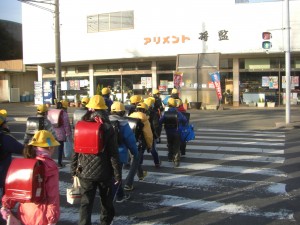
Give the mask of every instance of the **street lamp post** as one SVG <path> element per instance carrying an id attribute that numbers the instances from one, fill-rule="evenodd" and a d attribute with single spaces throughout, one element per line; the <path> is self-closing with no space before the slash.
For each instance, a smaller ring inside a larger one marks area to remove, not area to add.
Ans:
<path id="1" fill-rule="evenodd" d="M 17 0 L 19 1 L 36 7 L 50 12 L 54 13 L 55 25 L 55 62 L 56 82 L 56 97 L 59 102 L 61 99 L 61 56 L 60 37 L 60 29 L 59 10 L 59 0 L 55 0 L 54 4 L 48 1 L 28 0 Z M 38 4 L 43 4 L 54 5 L 55 9 L 54 10 L 40 5 Z"/>

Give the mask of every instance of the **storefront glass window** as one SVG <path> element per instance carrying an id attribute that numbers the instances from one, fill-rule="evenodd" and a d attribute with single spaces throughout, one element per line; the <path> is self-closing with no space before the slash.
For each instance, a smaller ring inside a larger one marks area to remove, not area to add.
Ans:
<path id="1" fill-rule="evenodd" d="M 172 70 L 175 71 L 176 69 L 176 61 L 174 60 L 172 61 L 163 61 L 157 62 L 157 71 L 167 71 L 170 70 L 168 71 Z"/>
<path id="2" fill-rule="evenodd" d="M 229 59 L 220 59 L 220 69 L 233 69 L 233 59 L 231 58 Z"/>
<path id="3" fill-rule="evenodd" d="M 190 55 L 179 55 L 178 58 L 178 68 L 182 68 L 183 67 L 187 68 L 188 67 L 192 68 L 196 68 L 198 64 L 197 65 L 198 61 L 198 55 L 196 54 L 192 54 Z"/>

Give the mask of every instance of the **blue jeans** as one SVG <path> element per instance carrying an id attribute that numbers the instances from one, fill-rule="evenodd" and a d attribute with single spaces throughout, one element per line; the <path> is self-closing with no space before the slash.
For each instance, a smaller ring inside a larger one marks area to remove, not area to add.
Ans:
<path id="1" fill-rule="evenodd" d="M 112 180 L 113 184 L 112 191 L 113 200 L 116 196 L 118 198 L 123 198 L 124 196 L 124 190 L 122 184 L 122 182 L 117 184 L 114 183 L 116 182 L 114 178 Z M 120 163 L 120 167 L 122 168 L 123 167 L 123 163 Z"/>
<path id="2" fill-rule="evenodd" d="M 133 160 L 132 160 L 130 168 L 127 176 L 125 180 L 125 185 L 132 186 L 133 184 L 134 178 L 136 173 L 140 178 L 143 174 L 142 164 L 143 162 L 143 156 L 145 149 L 141 146 L 139 146 L 138 151 L 138 157 L 134 157 L 133 155 Z"/>

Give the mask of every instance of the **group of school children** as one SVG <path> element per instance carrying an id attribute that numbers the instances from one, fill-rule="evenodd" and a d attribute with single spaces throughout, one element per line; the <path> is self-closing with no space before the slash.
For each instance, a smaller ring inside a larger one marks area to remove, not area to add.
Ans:
<path id="1" fill-rule="evenodd" d="M 112 102 L 109 97 L 110 92 L 109 88 L 103 88 L 102 95 L 95 95 L 90 99 L 86 98 L 82 99 L 83 106 L 80 121 L 91 123 L 100 123 L 102 132 L 103 145 L 97 154 L 91 154 L 75 151 L 71 160 L 71 175 L 79 178 L 81 189 L 81 200 L 79 212 L 79 225 L 92 225 L 91 217 L 96 193 L 99 189 L 101 215 L 100 220 L 102 224 L 107 225 L 112 223 L 115 213 L 113 202 L 123 202 L 131 197 L 123 191 L 132 191 L 134 178 L 136 174 L 139 180 L 143 180 L 147 176 L 147 172 L 142 167 L 145 150 L 153 156 L 154 166 L 160 168 L 161 162 L 155 144 L 160 141 L 160 135 L 163 125 L 167 134 L 168 159 L 173 162 L 175 167 L 180 166 L 180 157 L 185 154 L 185 145 L 180 140 L 178 126 L 187 122 L 186 118 L 180 111 L 182 103 L 175 88 L 167 102 L 168 112 L 164 112 L 164 107 L 158 90 L 154 91 L 152 96 L 144 100 L 140 95 L 132 95 L 130 99 L 131 106 L 126 110 L 122 102 Z M 12 158 L 12 153 L 21 154 L 26 158 L 35 158 L 41 161 L 45 167 L 45 189 L 46 197 L 40 203 L 28 202 L 18 203 L 18 212 L 16 216 L 24 225 L 52 225 L 57 223 L 60 217 L 59 174 L 58 168 L 62 168 L 63 146 L 67 138 L 73 135 L 66 110 L 67 106 L 65 100 L 57 103 L 57 109 L 62 109 L 61 126 L 53 126 L 53 121 L 46 116 L 48 110 L 44 104 L 37 107 L 37 115 L 44 118 L 43 129 L 37 131 L 32 135 L 25 134 L 23 145 L 10 135 L 6 120 L 7 114 L 6 110 L 0 110 L 0 138 L 1 142 L 0 149 L 0 171 L 1 175 L 0 186 L 3 190 L 1 213 L 3 219 L 7 220 L 12 214 L 12 210 L 18 202 L 11 199 L 5 195 L 4 189 L 6 173 Z M 130 160 L 130 168 L 126 178 L 122 183 L 122 168 L 124 164 L 128 164 Z M 58 151 L 58 164 L 51 158 L 56 148 Z M 74 123 L 76 136 L 79 140 L 81 130 L 77 129 Z M 5 157 L 2 156 L 2 152 L 6 152 Z"/>

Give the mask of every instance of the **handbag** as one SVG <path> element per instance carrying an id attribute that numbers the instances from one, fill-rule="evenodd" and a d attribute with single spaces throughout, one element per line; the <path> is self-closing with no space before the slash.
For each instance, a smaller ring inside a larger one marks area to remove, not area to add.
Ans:
<path id="1" fill-rule="evenodd" d="M 81 201 L 80 182 L 78 177 L 76 176 L 74 176 L 74 178 L 72 186 L 68 188 L 67 189 L 66 193 L 67 197 L 67 201 L 68 203 L 73 205 L 75 204 L 79 204 Z"/>
<path id="2" fill-rule="evenodd" d="M 73 152 L 73 141 L 71 137 L 69 136 L 67 136 L 67 138 L 65 142 L 64 143 L 64 155 L 66 158 L 70 158 Z"/>
<path id="3" fill-rule="evenodd" d="M 194 128 L 192 124 L 186 124 L 188 125 L 181 126 L 180 129 L 180 137 L 182 142 L 188 142 L 195 139 L 195 137 Z"/>
<path id="4" fill-rule="evenodd" d="M 19 220 L 15 217 L 13 213 L 12 213 L 8 216 L 7 223 L 5 224 L 10 225 L 22 225 L 20 221 L 21 220 Z"/>

